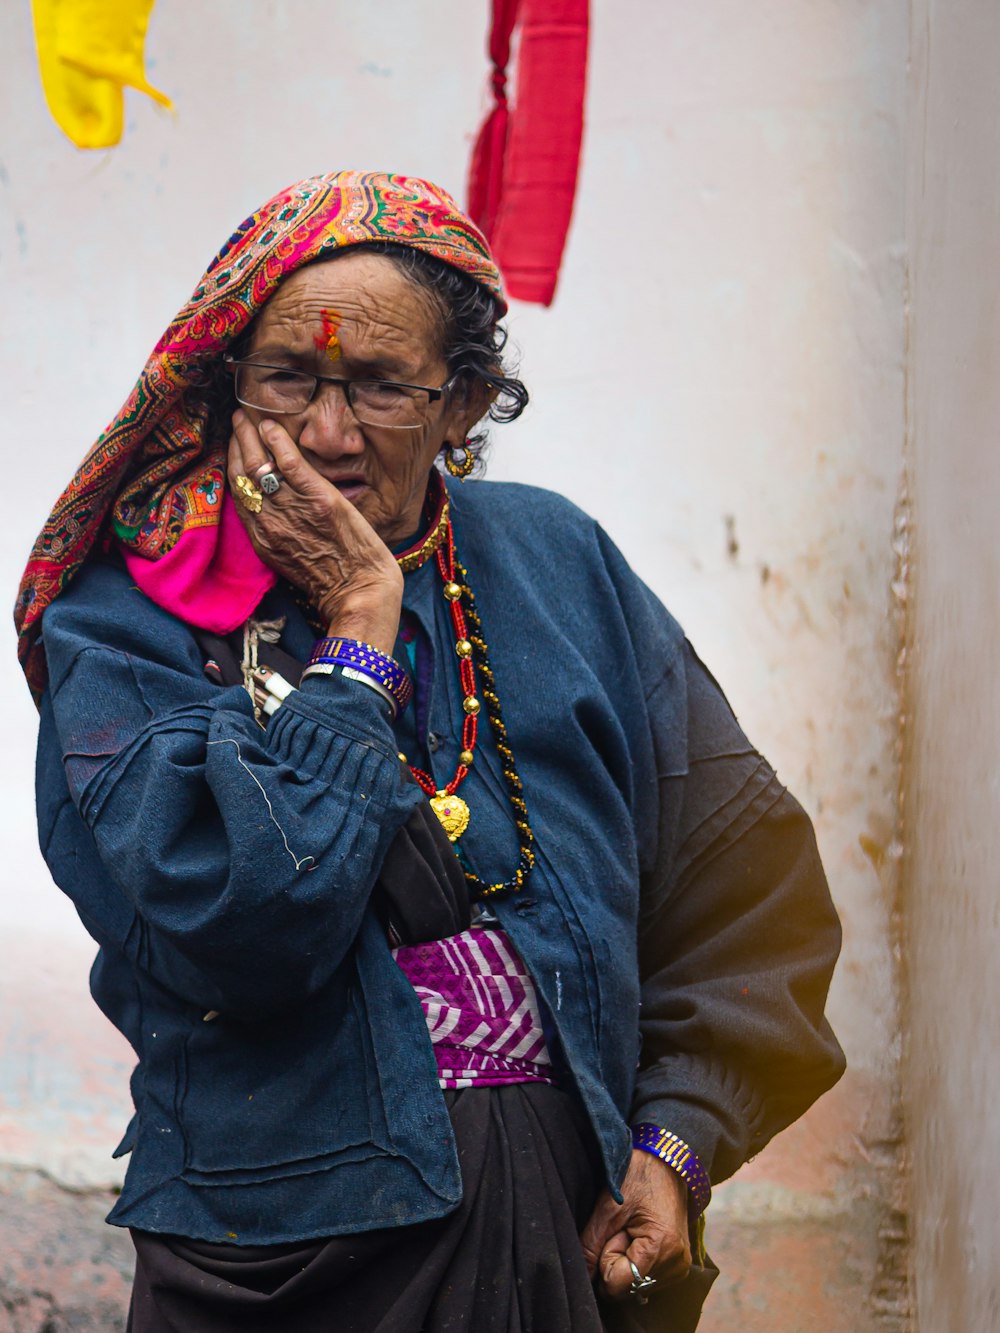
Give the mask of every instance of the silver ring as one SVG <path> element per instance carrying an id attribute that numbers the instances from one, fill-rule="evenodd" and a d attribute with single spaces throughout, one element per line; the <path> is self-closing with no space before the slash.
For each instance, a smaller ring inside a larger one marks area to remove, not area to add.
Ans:
<path id="1" fill-rule="evenodd" d="M 648 1297 L 643 1293 L 656 1286 L 656 1279 L 642 1275 L 633 1261 L 627 1260 L 633 1275 L 633 1281 L 629 1288 L 628 1293 L 640 1305 L 648 1304 Z"/>
<path id="2" fill-rule="evenodd" d="M 274 470 L 269 470 L 257 478 L 257 486 L 264 495 L 268 496 L 272 496 L 277 493 L 282 482 L 282 477 L 280 473 Z"/>

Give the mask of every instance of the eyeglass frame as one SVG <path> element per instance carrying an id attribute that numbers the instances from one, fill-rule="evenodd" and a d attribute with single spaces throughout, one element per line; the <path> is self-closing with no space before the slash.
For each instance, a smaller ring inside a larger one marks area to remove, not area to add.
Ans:
<path id="1" fill-rule="evenodd" d="M 295 411 L 265 408 L 236 399 L 244 406 L 278 415 L 295 415 L 306 410 L 316 398 L 321 384 L 327 382 L 338 385 L 342 388 L 348 407 L 356 415 L 351 396 L 351 386 L 356 383 L 376 383 L 389 387 L 416 390 L 427 393 L 429 406 L 441 400 L 445 393 L 454 385 L 457 375 L 451 377 L 443 386 L 435 387 L 361 377 L 355 380 L 302 370 L 293 366 L 256 362 L 241 358 L 237 359 L 227 352 L 222 358 L 225 369 L 235 377 L 239 368 L 243 366 L 283 371 L 314 379 L 314 388 L 304 407 Z M 419 422 L 411 426 L 403 425 L 376 424 L 375 429 L 420 429 Z M 360 424 L 374 425 L 368 421 Z"/>

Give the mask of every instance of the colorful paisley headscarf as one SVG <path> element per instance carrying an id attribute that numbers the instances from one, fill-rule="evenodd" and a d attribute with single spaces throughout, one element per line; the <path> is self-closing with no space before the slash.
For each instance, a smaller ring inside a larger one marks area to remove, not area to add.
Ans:
<path id="1" fill-rule="evenodd" d="M 212 261 L 193 294 L 157 344 L 126 404 L 91 449 L 36 539 L 15 606 L 20 660 L 36 700 L 46 684 L 44 656 L 37 640 L 43 611 L 65 588 L 97 542 L 117 538 L 133 577 L 150 596 L 199 626 L 226 633 L 248 616 L 274 577 L 258 560 L 227 496 L 224 445 L 207 439 L 208 409 L 192 411 L 185 402 L 185 391 L 199 388 L 230 343 L 249 325 L 284 277 L 313 260 L 340 247 L 372 241 L 389 241 L 423 250 L 470 275 L 496 296 L 501 314 L 506 307 L 499 273 L 482 234 L 445 191 L 421 179 L 384 173 L 341 172 L 307 179 L 279 193 L 241 224 Z"/>

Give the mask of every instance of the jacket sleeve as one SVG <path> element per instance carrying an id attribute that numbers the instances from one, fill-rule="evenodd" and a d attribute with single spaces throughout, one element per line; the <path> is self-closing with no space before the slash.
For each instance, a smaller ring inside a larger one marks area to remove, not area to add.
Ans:
<path id="1" fill-rule="evenodd" d="M 658 852 L 643 882 L 639 942 L 642 1005 L 640 1022 L 642 1049 L 631 1122 L 652 1122 L 679 1136 L 695 1150 L 714 1183 L 729 1176 L 838 1080 L 845 1058 L 822 1012 L 842 937 L 808 817 L 745 738 L 715 681 L 685 642 L 682 658 L 687 706 L 687 758 L 683 765 L 661 765 Z M 657 693 L 649 700 L 656 733 Z"/>
<path id="2" fill-rule="evenodd" d="M 51 682 L 42 722 L 54 730 L 73 807 L 88 832 L 103 878 L 102 891 L 135 909 L 133 954 L 162 983 L 189 999 L 243 1018 L 261 1017 L 304 1000 L 331 976 L 356 937 L 384 852 L 422 794 L 402 778 L 391 727 L 378 696 L 336 677 L 309 681 L 286 701 L 263 732 L 242 687 L 219 690 L 204 679 L 199 653 L 187 629 L 121 581 L 98 571 L 59 599 L 46 613 L 44 640 Z M 66 833 L 66 815 L 55 807 L 41 828 L 43 850 L 58 881 L 74 896 L 71 873 L 58 866 Z M 82 915 L 102 914 L 90 898 Z"/>

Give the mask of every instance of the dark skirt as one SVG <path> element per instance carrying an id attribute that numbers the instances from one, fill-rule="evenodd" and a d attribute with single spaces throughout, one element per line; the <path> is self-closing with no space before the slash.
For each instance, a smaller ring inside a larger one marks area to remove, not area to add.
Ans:
<path id="1" fill-rule="evenodd" d="M 548 1084 L 527 1083 L 446 1094 L 458 1145 L 464 1188 L 462 1204 L 437 1221 L 315 1241 L 263 1247 L 231 1246 L 133 1231 L 137 1260 L 128 1333 L 589 1333 L 693 1330 L 715 1270 L 696 1268 L 681 1286 L 662 1290 L 645 1310 L 632 1303 L 599 1308 L 578 1240 L 603 1181 L 586 1117 L 574 1097 Z"/>

